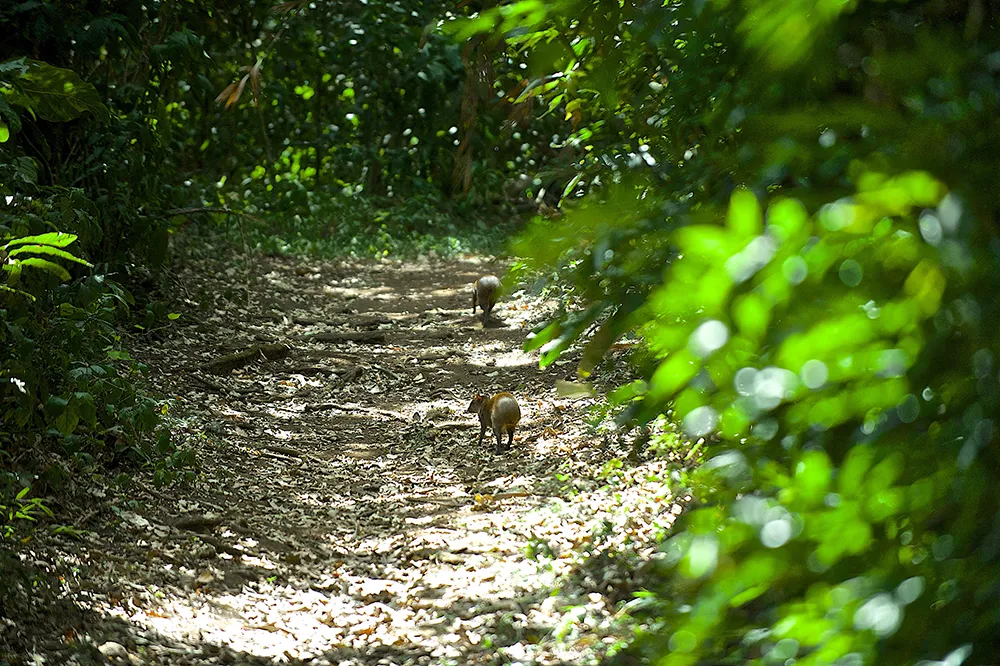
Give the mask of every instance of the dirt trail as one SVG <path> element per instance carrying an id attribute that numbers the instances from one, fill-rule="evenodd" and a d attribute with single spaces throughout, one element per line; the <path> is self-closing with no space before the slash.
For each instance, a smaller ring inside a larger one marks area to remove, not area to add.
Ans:
<path id="1" fill-rule="evenodd" d="M 137 354 L 151 369 L 151 381 L 173 400 L 175 440 L 194 445 L 201 471 L 196 484 L 160 492 L 145 483 L 137 503 L 106 501 L 84 518 L 82 540 L 40 539 L 35 566 L 64 576 L 67 598 L 38 620 L 32 650 L 52 663 L 94 657 L 117 663 L 261 663 L 372 664 L 583 663 L 602 653 L 620 584 L 612 568 L 592 573 L 570 557 L 573 547 L 594 538 L 595 525 L 669 525 L 679 509 L 665 488 L 629 490 L 654 495 L 644 518 L 635 497 L 612 501 L 589 476 L 611 455 L 585 427 L 589 402 L 557 399 L 554 384 L 573 370 L 571 364 L 540 371 L 536 355 L 520 351 L 526 332 L 549 304 L 515 293 L 497 308 L 498 321 L 485 329 L 471 313 L 471 284 L 478 275 L 502 270 L 479 262 L 315 263 L 260 258 L 249 270 L 220 262 L 195 262 L 179 276 L 177 299 L 190 305 L 169 337 L 144 343 Z M 474 392 L 512 391 L 520 401 L 523 416 L 512 451 L 496 456 L 488 443 L 477 447 L 478 421 L 464 410 Z M 207 359 L 265 342 L 289 344 L 288 358 L 260 361 L 221 377 L 196 370 Z M 366 332 L 367 341 L 335 341 L 340 334 Z M 562 470 L 575 481 L 559 483 L 553 473 Z"/>

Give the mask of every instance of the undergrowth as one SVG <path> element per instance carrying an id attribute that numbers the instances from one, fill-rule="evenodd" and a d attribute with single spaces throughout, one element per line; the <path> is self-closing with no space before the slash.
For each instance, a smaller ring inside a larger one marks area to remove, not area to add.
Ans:
<path id="1" fill-rule="evenodd" d="M 519 220 L 492 207 L 477 206 L 464 202 L 452 202 L 439 197 L 425 196 L 394 199 L 356 195 L 330 197 L 322 193 L 309 192 L 304 204 L 287 209 L 260 202 L 248 205 L 239 230 L 250 247 L 269 255 L 292 255 L 332 258 L 338 257 L 379 258 L 385 257 L 408 258 L 421 255 L 451 257 L 463 254 L 496 254 L 504 252 L 508 240 L 519 228 Z"/>

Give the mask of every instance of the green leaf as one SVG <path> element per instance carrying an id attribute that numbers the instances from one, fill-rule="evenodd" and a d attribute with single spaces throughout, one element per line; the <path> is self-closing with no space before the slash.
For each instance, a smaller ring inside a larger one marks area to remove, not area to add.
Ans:
<path id="1" fill-rule="evenodd" d="M 725 230 L 715 226 L 699 225 L 691 225 L 680 229 L 675 236 L 676 243 L 683 254 L 687 254 L 713 261 L 724 262 L 733 253 L 730 235 Z"/>
<path id="2" fill-rule="evenodd" d="M 766 302 L 758 293 L 749 293 L 734 300 L 733 309 L 733 317 L 741 334 L 753 340 L 758 340 L 762 338 L 767 330 L 771 314 Z"/>
<path id="3" fill-rule="evenodd" d="M 748 190 L 738 189 L 731 196 L 729 212 L 727 221 L 730 228 L 738 234 L 744 237 L 757 236 L 763 228 L 763 216 L 756 196 Z"/>
<path id="4" fill-rule="evenodd" d="M 87 319 L 89 315 L 87 310 L 77 307 L 72 304 L 67 302 L 64 302 L 59 305 L 59 311 L 61 316 L 78 321 L 82 321 Z"/>
<path id="5" fill-rule="evenodd" d="M 531 333 L 527 336 L 523 345 L 524 351 L 532 351 L 539 348 L 552 340 L 558 335 L 560 328 L 559 323 L 553 323 L 548 325 L 540 331 L 535 333 Z"/>
<path id="6" fill-rule="evenodd" d="M 63 248 L 69 245 L 76 241 L 78 237 L 74 234 L 59 232 L 50 232 L 43 234 L 19 238 L 11 241 L 2 247 L 7 248 L 27 244 L 46 245 Z"/>
<path id="7" fill-rule="evenodd" d="M 500 19 L 495 9 L 484 12 L 478 17 L 466 19 L 466 18 L 459 19 L 445 24 L 444 28 L 446 32 L 451 33 L 458 42 L 464 41 L 478 34 L 490 32 L 494 29 Z"/>
<path id="8" fill-rule="evenodd" d="M 14 159 L 14 180 L 33 185 L 37 183 L 38 175 L 38 166 L 33 158 L 26 156 L 22 156 Z"/>
<path id="9" fill-rule="evenodd" d="M 169 313 L 166 317 L 170 320 L 175 320 L 180 319 L 181 315 L 177 313 Z"/>
<path id="10" fill-rule="evenodd" d="M 663 402 L 670 398 L 696 375 L 701 367 L 689 349 L 680 350 L 661 363 L 651 377 L 647 398 L 658 404 Z"/>
<path id="11" fill-rule="evenodd" d="M 11 72 L 17 72 L 22 74 L 28 70 L 27 57 L 21 57 L 19 58 L 13 59 L 0 63 L 0 74 L 5 74 Z"/>
<path id="12" fill-rule="evenodd" d="M 62 435 L 67 436 L 73 433 L 80 421 L 80 416 L 74 404 L 72 402 L 60 415 L 55 418 L 53 423 Z"/>
<path id="13" fill-rule="evenodd" d="M 5 292 L 12 293 L 25 297 L 32 301 L 37 301 L 36 297 L 29 293 L 0 284 L 0 290 Z"/>
<path id="14" fill-rule="evenodd" d="M 622 386 L 609 393 L 608 397 L 613 403 L 620 404 L 644 395 L 648 387 L 647 383 L 642 380 L 636 380 L 628 384 Z"/>
<path id="15" fill-rule="evenodd" d="M 8 125 L 4 121 L 0 120 L 0 143 L 5 143 L 9 140 L 10 136 L 10 131 Z"/>
<path id="16" fill-rule="evenodd" d="M 64 412 L 69 403 L 69 399 L 58 396 L 49 396 L 44 407 L 45 413 L 51 417 L 60 415 Z"/>
<path id="17" fill-rule="evenodd" d="M 830 460 L 826 453 L 821 450 L 812 450 L 805 453 L 795 469 L 795 482 L 803 500 L 811 504 L 818 504 L 822 502 L 831 481 L 833 472 Z"/>
<path id="18" fill-rule="evenodd" d="M 9 284 L 17 284 L 20 278 L 22 271 L 22 267 L 20 263 L 16 262 L 9 262 L 2 264 L 1 269 L 9 273 L 8 280 Z"/>
<path id="19" fill-rule="evenodd" d="M 562 198 L 567 198 L 581 180 L 584 174 L 580 173 L 573 177 L 564 189 L 562 194 Z"/>
<path id="20" fill-rule="evenodd" d="M 66 122 L 78 118 L 85 113 L 89 113 L 103 121 L 110 119 L 110 113 L 102 101 L 97 89 L 91 84 L 84 81 L 72 70 L 52 66 L 45 62 L 23 58 L 18 60 L 16 69 L 20 70 L 19 76 L 7 80 L 13 91 L 7 97 L 11 104 L 22 106 L 42 119 L 55 122 Z M 12 65 L 11 60 L 1 66 Z"/>
<path id="21" fill-rule="evenodd" d="M 561 104 L 565 97 L 565 94 L 558 94 L 552 98 L 549 102 L 547 111 L 540 117 L 547 115 L 553 111 Z"/>
<path id="22" fill-rule="evenodd" d="M 96 403 L 93 395 L 87 392 L 75 392 L 70 400 L 74 410 L 78 415 L 80 420 L 84 421 L 92 427 L 96 425 Z"/>
<path id="23" fill-rule="evenodd" d="M 859 445 L 852 448 L 841 467 L 838 477 L 840 492 L 846 497 L 854 497 L 859 492 L 866 474 L 871 465 L 874 454 L 870 447 Z"/>
<path id="24" fill-rule="evenodd" d="M 546 367 L 556 360 L 602 313 L 605 309 L 603 305 L 599 304 L 581 312 L 575 313 L 565 322 L 547 327 L 534 338 L 530 338 L 525 343 L 525 349 L 540 349 L 539 367 Z"/>
<path id="25" fill-rule="evenodd" d="M 42 245 L 23 245 L 10 252 L 8 256 L 13 257 L 23 253 L 44 254 L 54 256 L 92 268 L 92 264 L 65 251 L 54 247 Z"/>
<path id="26" fill-rule="evenodd" d="M 70 273 L 64 268 L 57 264 L 47 260 L 35 257 L 19 260 L 20 265 L 35 267 L 49 272 L 58 277 L 63 281 L 67 281 L 71 279 Z"/>

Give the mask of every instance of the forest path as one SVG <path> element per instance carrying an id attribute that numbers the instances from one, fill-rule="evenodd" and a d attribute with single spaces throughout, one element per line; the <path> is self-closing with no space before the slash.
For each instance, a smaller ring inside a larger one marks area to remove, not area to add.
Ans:
<path id="1" fill-rule="evenodd" d="M 83 619 L 72 620 L 69 641 L 117 655 L 120 663 L 494 664 L 501 663 L 577 664 L 604 650 L 616 598 L 606 594 L 629 575 L 607 564 L 588 570 L 572 547 L 592 542 L 595 553 L 613 550 L 618 539 L 652 538 L 651 524 L 668 525 L 679 510 L 664 488 L 611 488 L 595 474 L 612 454 L 585 430 L 589 400 L 558 399 L 554 384 L 576 367 L 569 361 L 540 371 L 536 355 L 520 351 L 526 333 L 550 304 L 517 292 L 499 303 L 496 321 L 486 328 L 471 313 L 471 284 L 478 275 L 503 270 L 478 260 L 341 263 L 257 257 L 251 265 L 203 255 L 179 271 L 175 300 L 188 306 L 168 336 L 140 344 L 136 356 L 149 365 L 151 382 L 172 400 L 175 440 L 195 447 L 200 471 L 198 482 L 162 492 L 143 486 L 148 501 L 112 507 L 93 516 L 72 587 L 91 589 Z M 473 393 L 509 390 L 519 399 L 523 416 L 511 451 L 496 456 L 489 441 L 477 447 L 478 417 L 464 411 Z M 288 344 L 289 356 L 255 362 L 219 377 L 199 370 L 207 360 L 262 343 Z"/>

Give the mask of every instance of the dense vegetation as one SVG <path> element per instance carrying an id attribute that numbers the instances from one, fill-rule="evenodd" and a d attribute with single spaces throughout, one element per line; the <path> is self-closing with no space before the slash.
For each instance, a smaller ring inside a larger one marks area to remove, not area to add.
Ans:
<path id="1" fill-rule="evenodd" d="M 246 240 L 266 251 L 380 254 L 489 247 L 509 230 L 508 205 L 541 195 L 563 215 L 536 217 L 513 246 L 528 268 L 552 274 L 576 287 L 576 305 L 530 339 L 545 364 L 582 342 L 581 377 L 591 376 L 612 344 L 628 335 L 643 340 L 635 382 L 614 392 L 623 428 L 650 421 L 670 409 L 693 440 L 704 437 L 709 461 L 688 482 L 698 500 L 679 531 L 667 536 L 655 583 L 630 605 L 637 637 L 620 655 L 672 663 L 885 663 L 990 661 L 1000 635 L 1000 503 L 995 423 L 997 399 L 998 196 L 994 181 L 1000 150 L 1000 5 L 991 0 L 833 3 L 763 0 L 676 3 L 567 0 L 455 8 L 444 3 L 140 3 L 124 0 L 94 9 L 30 2 L 0 10 L 5 39 L 0 54 L 0 250 L 5 272 L 0 334 L 0 502 L 31 514 L 30 472 L 53 484 L 87 465 L 145 461 L 168 482 L 190 459 L 158 424 L 159 404 L 136 387 L 143 368 L 130 360 L 122 330 L 144 331 L 171 321 L 153 291 L 169 234 L 192 219 L 239 225 Z M 26 467 L 21 454 L 34 447 L 37 467 Z"/>
<path id="2" fill-rule="evenodd" d="M 639 380 L 612 396 L 629 406 L 623 417 L 647 420 L 671 406 L 691 437 L 709 437 L 709 460 L 694 481 L 700 504 L 686 515 L 685 529 L 666 541 L 662 562 L 665 581 L 634 607 L 647 618 L 631 651 L 670 663 L 888 663 L 990 661 L 998 643 L 998 532 L 996 410 L 997 197 L 990 180 L 996 166 L 999 38 L 996 3 L 855 3 L 834 5 L 761 1 L 741 3 L 517 3 L 460 25 L 459 32 L 517 35 L 508 47 L 545 62 L 538 75 L 551 75 L 541 100 L 565 107 L 577 130 L 568 140 L 587 153 L 580 174 L 610 185 L 556 222 L 538 222 L 518 246 L 520 254 L 573 275 L 586 304 L 538 333 L 532 342 L 546 364 L 582 336 L 587 342 L 579 372 L 588 377 L 613 342 L 632 333 L 647 342 Z"/>
<path id="3" fill-rule="evenodd" d="M 194 222 L 198 233 L 224 232 L 267 252 L 350 253 L 368 257 L 428 250 L 446 254 L 473 248 L 496 249 L 510 225 L 509 214 L 478 214 L 486 198 L 499 203 L 505 161 L 536 164 L 527 147 L 511 158 L 512 137 L 500 139 L 499 114 L 474 113 L 463 120 L 461 108 L 481 98 L 489 81 L 463 91 L 464 69 L 461 47 L 449 37 L 423 30 L 445 5 L 360 3 L 348 10 L 333 5 L 308 10 L 303 2 L 284 6 L 255 2 L 225 8 L 206 3 L 118 3 L 64 7 L 55 3 L 24 3 L 0 9 L 5 39 L 0 51 L 0 253 L 4 263 L 0 365 L 1 501 L 7 522 L 45 508 L 34 500 L 94 464 L 149 464 L 160 482 L 170 482 L 192 462 L 191 451 L 172 442 L 159 420 L 166 407 L 141 389 L 145 368 L 129 357 L 126 335 L 155 335 L 177 317 L 156 294 L 169 277 L 166 251 L 170 234 Z M 468 223 L 456 225 L 455 207 Z"/>

